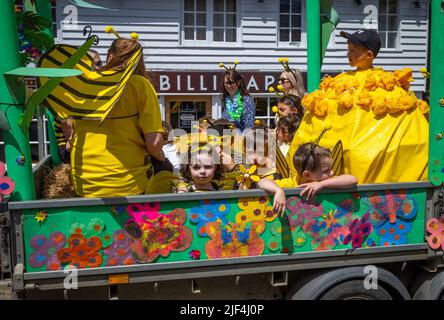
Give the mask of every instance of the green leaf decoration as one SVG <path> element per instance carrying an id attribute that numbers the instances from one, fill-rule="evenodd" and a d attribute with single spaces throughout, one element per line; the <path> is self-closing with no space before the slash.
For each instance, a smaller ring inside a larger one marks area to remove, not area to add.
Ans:
<path id="1" fill-rule="evenodd" d="M 25 11 L 22 13 L 21 22 L 23 25 L 24 29 L 31 29 L 37 31 L 41 31 L 43 30 L 51 27 L 51 22 L 47 19 L 31 11 Z"/>
<path id="2" fill-rule="evenodd" d="M 26 29 L 23 33 L 25 37 L 29 40 L 31 44 L 41 50 L 45 51 L 51 48 L 53 44 L 53 39 L 47 34 L 39 31 L 35 31 L 30 29 Z"/>

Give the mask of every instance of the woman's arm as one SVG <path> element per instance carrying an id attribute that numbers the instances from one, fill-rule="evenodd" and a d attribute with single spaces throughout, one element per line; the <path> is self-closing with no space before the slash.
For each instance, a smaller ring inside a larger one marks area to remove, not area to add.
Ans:
<path id="1" fill-rule="evenodd" d="M 157 132 L 150 132 L 152 133 L 148 133 L 144 134 L 146 146 L 146 148 L 151 157 L 152 157 L 160 161 L 164 161 L 165 157 L 162 149 L 163 145 L 163 137 L 161 133 Z"/>

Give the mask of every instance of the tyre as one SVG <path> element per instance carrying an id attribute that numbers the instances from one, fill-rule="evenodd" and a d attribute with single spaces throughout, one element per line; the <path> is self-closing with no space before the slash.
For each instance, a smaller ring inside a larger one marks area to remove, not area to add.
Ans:
<path id="1" fill-rule="evenodd" d="M 338 284 L 331 288 L 320 296 L 319 300 L 392 300 L 392 296 L 383 288 L 379 285 L 377 289 L 365 289 L 363 285 L 363 280 L 356 279 L 358 280 L 349 280 Z"/>

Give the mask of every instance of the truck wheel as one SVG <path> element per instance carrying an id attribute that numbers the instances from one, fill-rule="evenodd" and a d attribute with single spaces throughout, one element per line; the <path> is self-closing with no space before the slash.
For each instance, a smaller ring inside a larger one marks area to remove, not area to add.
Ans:
<path id="1" fill-rule="evenodd" d="M 339 284 L 331 288 L 318 299 L 323 300 L 392 300 L 391 296 L 385 289 L 380 286 L 376 289 L 365 289 L 363 285 L 363 280 L 350 280 Z"/>

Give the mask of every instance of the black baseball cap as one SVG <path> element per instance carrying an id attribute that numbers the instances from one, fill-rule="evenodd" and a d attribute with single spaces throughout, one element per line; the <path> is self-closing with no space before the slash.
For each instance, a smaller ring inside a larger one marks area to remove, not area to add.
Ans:
<path id="1" fill-rule="evenodd" d="M 341 36 L 347 39 L 352 43 L 358 45 L 366 47 L 368 50 L 372 51 L 375 57 L 377 56 L 381 47 L 381 40 L 379 34 L 375 30 L 369 29 L 361 29 L 353 33 L 348 33 L 342 30 L 340 33 Z"/>

